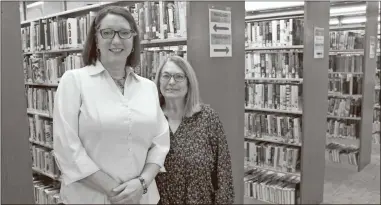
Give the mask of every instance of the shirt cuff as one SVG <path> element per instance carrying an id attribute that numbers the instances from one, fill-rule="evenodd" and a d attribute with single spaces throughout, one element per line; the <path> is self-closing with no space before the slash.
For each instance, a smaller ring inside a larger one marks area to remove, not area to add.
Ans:
<path id="1" fill-rule="evenodd" d="M 85 178 L 91 175 L 100 170 L 100 168 L 86 155 L 82 155 L 73 163 L 72 168 L 73 169 L 67 169 L 66 173 L 62 175 L 65 186 L 75 182 Z"/>

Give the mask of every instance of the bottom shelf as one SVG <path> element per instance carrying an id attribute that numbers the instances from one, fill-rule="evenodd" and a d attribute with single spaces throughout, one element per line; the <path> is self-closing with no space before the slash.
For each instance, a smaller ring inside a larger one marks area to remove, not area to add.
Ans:
<path id="1" fill-rule="evenodd" d="M 245 196 L 244 197 L 244 204 L 273 204 L 273 203 L 262 201 L 259 200 L 251 197 Z"/>
<path id="2" fill-rule="evenodd" d="M 52 180 L 41 175 L 34 175 L 33 178 L 33 182 L 34 196 L 35 204 L 62 204 L 62 201 L 60 197 L 60 184 L 56 181 L 50 181 Z"/>
<path id="3" fill-rule="evenodd" d="M 48 173 L 36 167 L 32 167 L 32 170 L 37 173 L 48 177 L 54 180 L 61 181 L 60 177 L 58 176 L 56 176 L 50 173 Z"/>
<path id="4" fill-rule="evenodd" d="M 245 204 L 261 204 L 265 203 L 270 204 L 299 204 L 300 194 L 300 177 L 289 175 L 282 174 L 271 171 L 255 168 L 246 172 L 244 178 L 244 190 L 245 188 L 244 196 L 248 198 Z"/>

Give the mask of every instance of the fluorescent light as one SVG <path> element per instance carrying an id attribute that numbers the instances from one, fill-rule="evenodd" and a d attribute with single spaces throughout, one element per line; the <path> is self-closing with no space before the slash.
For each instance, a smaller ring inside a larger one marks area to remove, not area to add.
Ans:
<path id="1" fill-rule="evenodd" d="M 365 12 L 366 10 L 366 6 L 355 6 L 351 7 L 337 8 L 334 8 L 330 9 L 330 14 L 334 14 L 349 13 Z"/>
<path id="2" fill-rule="evenodd" d="M 329 25 L 335 25 L 339 24 L 339 20 L 336 18 L 332 18 L 331 20 L 330 18 Z"/>
<path id="3" fill-rule="evenodd" d="M 366 22 L 366 17 L 362 16 L 363 17 L 351 17 L 343 18 L 341 21 L 342 24 L 347 24 L 358 23 L 362 23 Z"/>
<path id="4" fill-rule="evenodd" d="M 245 10 L 248 11 L 256 11 L 270 9 L 285 8 L 289 7 L 302 6 L 304 5 L 304 1 L 295 1 L 293 2 L 245 2 Z"/>
<path id="5" fill-rule="evenodd" d="M 44 4 L 44 2 L 42 1 L 37 1 L 39 2 L 35 2 L 27 5 L 26 8 L 31 8 L 39 6 Z"/>

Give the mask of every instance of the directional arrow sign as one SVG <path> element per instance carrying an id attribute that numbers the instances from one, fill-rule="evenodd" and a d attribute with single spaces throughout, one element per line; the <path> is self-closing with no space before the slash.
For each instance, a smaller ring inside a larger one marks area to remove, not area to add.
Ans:
<path id="1" fill-rule="evenodd" d="M 220 27 L 215 24 L 214 24 L 213 28 L 216 33 L 218 29 L 219 30 L 229 30 L 229 28 L 227 27 L 220 26 L 222 27 Z"/>
<path id="2" fill-rule="evenodd" d="M 218 49 L 216 48 L 215 47 L 214 52 L 226 52 L 226 55 L 229 51 L 229 49 L 230 48 L 226 47 L 222 49 Z"/>
<path id="3" fill-rule="evenodd" d="M 231 9 L 229 8 L 218 9 L 209 7 L 209 24 L 210 46 L 210 57 L 232 57 L 232 52 L 228 52 L 232 50 L 232 48 L 231 17 Z"/>

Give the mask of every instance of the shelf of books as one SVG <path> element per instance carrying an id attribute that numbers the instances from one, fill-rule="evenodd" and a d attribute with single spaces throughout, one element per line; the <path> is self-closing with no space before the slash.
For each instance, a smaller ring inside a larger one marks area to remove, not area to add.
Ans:
<path id="1" fill-rule="evenodd" d="M 312 5 L 329 11 L 329 3 L 317 2 L 306 2 L 300 13 L 298 8 L 291 8 L 275 9 L 271 11 L 259 11 L 261 18 L 256 18 L 253 11 L 246 19 L 246 37 L 245 95 L 245 187 L 245 203 L 250 204 L 272 203 L 279 204 L 301 204 L 311 202 L 322 202 L 320 197 L 307 194 L 313 189 L 318 193 L 322 191 L 318 186 L 319 175 L 315 180 L 310 178 L 306 167 L 307 161 L 313 160 L 312 155 L 306 155 L 302 156 L 303 150 L 311 146 L 311 139 L 319 136 L 319 133 L 311 133 L 312 121 L 311 116 L 314 112 L 308 104 L 315 98 L 318 106 L 325 105 L 319 96 L 327 95 L 317 88 L 316 95 L 310 94 L 314 85 L 318 85 L 326 81 L 318 82 L 313 80 L 314 70 L 317 65 L 308 49 L 310 37 L 306 35 L 310 30 L 313 24 L 328 28 L 328 17 L 326 23 L 319 20 L 315 21 L 317 13 L 312 11 Z M 323 128 L 324 116 L 320 114 L 314 122 Z M 324 171 L 324 166 L 314 165 L 315 172 Z M 324 150 L 323 139 L 320 139 L 320 154 Z M 306 185 L 307 181 L 311 183 L 316 183 L 314 187 Z M 317 70 L 325 69 L 324 62 Z M 315 107 L 316 111 L 326 107 Z"/>
<path id="2" fill-rule="evenodd" d="M 360 136 L 362 101 L 363 97 L 362 92 L 363 87 L 364 61 L 365 26 L 346 26 L 340 29 L 340 25 L 338 25 L 330 31 L 330 39 L 329 72 L 328 77 L 329 81 L 328 92 L 328 109 L 326 143 L 326 160 L 335 163 L 344 163 L 357 166 L 360 143 Z"/>
<path id="3" fill-rule="evenodd" d="M 59 192 L 60 172 L 55 162 L 52 150 L 53 141 L 52 118 L 55 93 L 61 77 L 65 71 L 82 67 L 82 51 L 91 22 L 100 8 L 110 5 L 121 5 L 130 11 L 138 24 L 142 47 L 141 56 L 141 65 L 135 68 L 136 73 L 153 81 L 157 67 L 164 58 L 169 55 L 179 55 L 186 58 L 187 44 L 187 14 L 187 3 L 178 1 L 149 1 L 140 3 L 116 1 L 112 2 L 100 3 L 73 10 L 67 11 L 33 20 L 21 22 L 22 49 L 24 53 L 23 67 L 24 71 L 25 93 L 27 100 L 27 111 L 29 123 L 29 139 L 32 156 L 34 176 L 33 180 L 36 204 L 53 204 L 60 203 Z M 77 40 L 70 39 L 69 31 L 72 37 Z M 71 30 L 67 25 L 71 23 Z M 151 11 L 154 15 L 148 15 Z"/>
<path id="4" fill-rule="evenodd" d="M 349 165 L 356 167 L 360 172 L 367 163 L 363 163 L 363 165 L 358 168 L 360 158 L 361 138 L 367 138 L 367 135 L 363 136 L 361 131 L 370 127 L 363 127 L 363 117 L 371 116 L 361 113 L 370 109 L 362 109 L 364 105 L 364 98 L 370 98 L 375 100 L 373 115 L 372 142 L 379 143 L 379 97 L 379 64 L 376 70 L 375 85 L 373 96 L 370 96 L 368 91 L 366 97 L 363 93 L 364 89 L 364 84 L 373 84 L 374 78 L 370 79 L 364 77 L 365 71 L 369 72 L 374 71 L 372 65 L 369 69 L 369 63 L 365 63 L 369 57 L 365 56 L 366 34 L 367 28 L 366 23 L 361 24 L 355 23 L 350 24 L 338 25 L 330 29 L 330 43 L 329 70 L 328 106 L 327 129 L 327 155 L 326 157 L 327 161 Z M 346 18 L 342 15 L 341 18 Z"/>
<path id="5" fill-rule="evenodd" d="M 372 133 L 372 142 L 375 144 L 379 145 L 380 143 L 380 126 L 381 128 L 380 119 L 380 109 L 381 111 L 380 102 L 380 86 L 381 66 L 380 43 L 380 30 L 378 30 L 378 34 L 377 37 L 378 41 L 377 46 L 377 63 L 376 70 L 375 81 L 374 102 L 373 124 Z M 379 29 L 380 27 L 380 21 L 379 23 Z"/>

